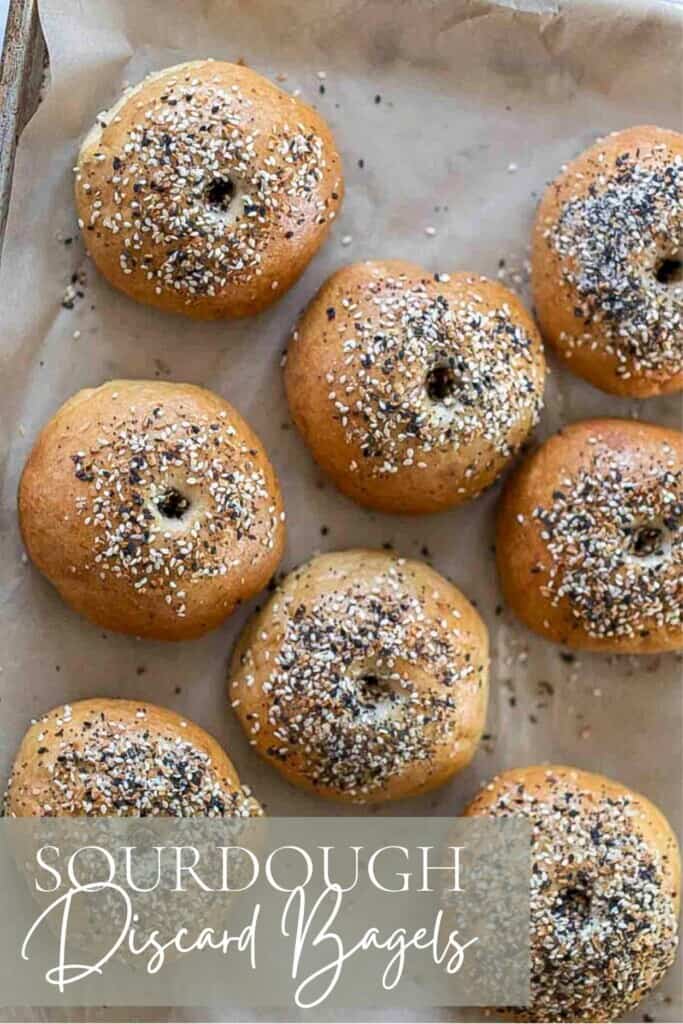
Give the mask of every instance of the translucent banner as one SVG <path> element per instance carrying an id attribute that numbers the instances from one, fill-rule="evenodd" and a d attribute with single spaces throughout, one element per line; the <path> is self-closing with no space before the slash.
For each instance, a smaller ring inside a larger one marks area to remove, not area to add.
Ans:
<path id="1" fill-rule="evenodd" d="M 0 885 L 6 897 L 0 924 L 0 987 L 5 1005 L 94 1006 L 164 1006 L 221 1005 L 288 1008 L 355 1007 L 524 1005 L 528 998 L 529 833 L 527 824 L 519 820 L 382 818 L 249 819 L 49 818 L 0 820 Z"/>

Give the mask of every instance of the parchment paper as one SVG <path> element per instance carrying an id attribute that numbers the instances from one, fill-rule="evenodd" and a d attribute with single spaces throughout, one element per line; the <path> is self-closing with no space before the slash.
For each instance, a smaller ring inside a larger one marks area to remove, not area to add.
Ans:
<path id="1" fill-rule="evenodd" d="M 527 242 L 537 196 L 562 163 L 607 131 L 646 121 L 681 129 L 680 55 L 683 8 L 672 4 L 524 3 L 516 4 L 372 0 L 185 0 L 178 4 L 149 0 L 41 0 L 41 13 L 51 58 L 50 82 L 43 104 L 22 138 L 0 281 L 0 467 L 2 471 L 0 571 L 0 774 L 3 780 L 29 718 L 64 700 L 103 695 L 149 699 L 178 709 L 218 736 L 272 815 L 348 813 L 291 788 L 251 752 L 225 702 L 224 680 L 229 650 L 250 609 L 245 607 L 213 635 L 189 644 L 163 645 L 105 633 L 73 614 L 24 557 L 16 522 L 15 493 L 20 468 L 40 426 L 73 391 L 116 376 L 169 379 L 209 385 L 232 401 L 259 432 L 283 482 L 289 525 L 285 570 L 320 550 L 389 543 L 407 556 L 427 557 L 477 604 L 491 629 L 493 658 L 487 738 L 471 767 L 438 793 L 378 811 L 390 814 L 456 814 L 485 779 L 500 769 L 551 759 L 606 773 L 642 791 L 660 805 L 681 832 L 681 657 L 636 658 L 573 657 L 527 632 L 501 606 L 492 553 L 492 518 L 498 487 L 469 507 L 433 517 L 395 518 L 367 512 L 340 496 L 320 475 L 288 420 L 278 363 L 294 318 L 327 275 L 342 264 L 366 258 L 402 257 L 440 271 L 463 269 L 497 275 L 525 294 Z M 336 134 L 345 163 L 348 197 L 330 239 L 293 291 L 263 316 L 239 323 L 197 324 L 144 308 L 111 290 L 82 255 L 71 197 L 72 169 L 79 140 L 102 110 L 148 71 L 203 56 L 244 61 L 320 107 Z M 610 398 L 553 366 L 538 440 L 566 422 L 596 414 L 631 416 L 681 426 L 678 397 L 637 402 Z M 680 975 L 673 971 L 632 1020 L 683 1021 Z M 211 1014 L 225 1020 L 228 1007 Z"/>

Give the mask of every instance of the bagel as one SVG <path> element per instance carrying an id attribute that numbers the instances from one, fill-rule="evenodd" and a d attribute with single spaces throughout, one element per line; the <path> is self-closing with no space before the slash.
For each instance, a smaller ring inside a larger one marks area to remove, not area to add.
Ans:
<path id="1" fill-rule="evenodd" d="M 41 432 L 24 468 L 19 487 L 19 517 L 27 554 L 75 610 L 106 629 L 162 640 L 181 640 L 199 636 L 220 624 L 238 604 L 257 593 L 275 572 L 284 547 L 284 514 L 278 481 L 259 440 L 235 409 L 219 396 L 193 385 L 153 381 L 113 381 L 94 389 L 83 390 L 66 402 Z"/>
<path id="2" fill-rule="evenodd" d="M 263 811 L 246 786 L 242 786 L 233 764 L 215 739 L 194 723 L 170 710 L 147 703 L 114 699 L 89 699 L 57 707 L 33 723 L 23 738 L 12 768 L 5 799 L 5 813 L 12 817 L 149 816 L 190 817 L 259 816 Z"/>
<path id="3" fill-rule="evenodd" d="M 412 264 L 397 260 L 357 264 L 340 269 L 324 284 L 301 318 L 287 353 L 284 382 L 292 418 L 317 462 L 342 492 L 363 505 L 393 513 L 432 513 L 468 500 L 493 483 L 535 425 L 542 402 L 545 367 L 541 341 L 532 320 L 515 295 L 494 282 L 470 274 L 432 275 Z"/>
<path id="4" fill-rule="evenodd" d="M 359 549 L 318 556 L 289 575 L 241 635 L 232 658 L 228 697 L 252 746 L 289 781 L 321 796 L 359 803 L 372 803 L 415 795 L 442 784 L 471 761 L 484 727 L 488 688 L 488 639 L 486 627 L 473 607 L 458 590 L 427 565 L 381 552 Z"/>
<path id="5" fill-rule="evenodd" d="M 683 386 L 683 134 L 652 126 L 640 126 L 616 132 L 599 141 L 569 164 L 547 188 L 539 207 L 533 232 L 532 281 L 535 308 L 543 335 L 568 368 L 605 392 L 639 398 L 679 391 Z"/>
<path id="6" fill-rule="evenodd" d="M 657 984 L 676 957 L 682 864 L 676 838 L 666 818 L 648 799 L 600 775 L 562 766 L 534 766 L 502 773 L 486 786 L 464 812 L 466 816 L 523 816 L 532 828 L 530 915 L 531 1003 L 515 1014 L 518 1020 L 541 1022 L 612 1022 L 633 1008 Z"/>
<path id="7" fill-rule="evenodd" d="M 683 436 L 682 432 L 632 420 L 596 419 L 568 425 L 525 459 L 505 487 L 497 515 L 496 556 L 504 599 L 527 626 L 548 639 L 574 648 L 629 654 L 662 652 L 683 647 Z"/>
<path id="8" fill-rule="evenodd" d="M 322 116 L 247 67 L 205 59 L 186 63 L 152 74 L 125 95 L 95 125 L 83 142 L 76 166 L 75 195 L 79 221 L 87 251 L 106 280 L 132 298 L 168 311 L 203 319 L 246 316 L 260 312 L 281 296 L 299 277 L 323 241 L 342 200 L 343 183 L 340 159 L 330 132 Z"/>

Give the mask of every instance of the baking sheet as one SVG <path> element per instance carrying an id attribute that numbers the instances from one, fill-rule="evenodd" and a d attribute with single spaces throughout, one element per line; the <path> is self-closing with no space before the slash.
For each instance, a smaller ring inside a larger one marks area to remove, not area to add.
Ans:
<path id="1" fill-rule="evenodd" d="M 683 8 L 670 3 L 498 3 L 371 0 L 187 0 L 174 6 L 155 0 L 42 0 L 40 10 L 51 58 L 51 82 L 44 102 L 22 137 L 0 280 L 0 608 L 0 776 L 4 779 L 27 720 L 55 704 L 90 696 L 145 698 L 181 710 L 217 736 L 225 746 L 271 815 L 340 815 L 352 810 L 324 803 L 287 785 L 249 749 L 223 695 L 230 647 L 250 608 L 244 607 L 218 631 L 197 642 L 168 646 L 102 632 L 68 610 L 48 583 L 25 561 L 16 522 L 15 493 L 21 466 L 40 426 L 73 391 L 118 376 L 179 380 L 208 385 L 232 400 L 260 434 L 283 482 L 289 525 L 284 570 L 320 551 L 358 545 L 391 545 L 405 555 L 428 558 L 476 603 L 491 629 L 493 662 L 487 737 L 472 766 L 440 791 L 374 813 L 454 815 L 485 779 L 500 769 L 551 759 L 606 773 L 642 791 L 662 807 L 681 834 L 681 656 L 629 658 L 568 654 L 525 631 L 501 606 L 492 552 L 495 489 L 470 506 L 433 517 L 392 518 L 357 508 L 323 480 L 288 420 L 278 363 L 295 317 L 328 274 L 345 263 L 368 258 L 407 258 L 436 271 L 471 270 L 497 276 L 526 294 L 528 236 L 537 196 L 562 163 L 607 131 L 647 121 L 681 130 L 680 54 Z M 153 69 L 204 56 L 244 61 L 320 108 L 335 132 L 345 163 L 348 196 L 331 237 L 296 287 L 276 306 L 258 318 L 236 323 L 199 324 L 143 308 L 110 289 L 83 256 L 71 197 L 72 167 L 80 138 L 125 87 Z M 678 396 L 639 402 L 609 398 L 552 364 L 538 440 L 566 422 L 591 415 L 623 415 L 680 427 L 681 407 Z M 673 972 L 632 1020 L 683 1021 L 680 973 Z M 456 1010 L 447 1019 L 476 1019 Z"/>

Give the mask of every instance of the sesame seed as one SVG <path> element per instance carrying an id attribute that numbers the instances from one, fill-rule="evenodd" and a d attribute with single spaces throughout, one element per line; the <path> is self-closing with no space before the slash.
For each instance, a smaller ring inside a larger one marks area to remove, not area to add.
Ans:
<path id="1" fill-rule="evenodd" d="M 102 577 L 128 581 L 137 593 L 160 593 L 169 607 L 182 617 L 187 611 L 188 588 L 178 589 L 178 581 L 194 582 L 231 573 L 236 551 L 258 539 L 267 550 L 279 517 L 255 453 L 221 414 L 215 422 L 208 416 L 168 414 L 161 403 L 148 413 L 131 408 L 106 438 L 99 438 L 88 451 L 80 450 L 70 456 L 74 475 L 80 486 L 74 510 L 88 529 L 93 556 Z"/>

